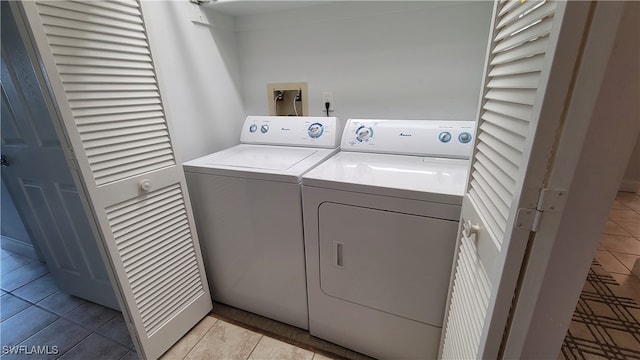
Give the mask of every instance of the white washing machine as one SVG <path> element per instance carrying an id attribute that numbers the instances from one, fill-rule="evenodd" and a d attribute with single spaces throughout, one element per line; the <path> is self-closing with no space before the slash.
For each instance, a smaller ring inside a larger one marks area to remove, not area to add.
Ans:
<path id="1" fill-rule="evenodd" d="M 184 167 L 211 292 L 214 300 L 298 327 L 308 330 L 308 318 L 302 221 L 301 176 L 338 151 L 341 128 L 336 117 L 284 117 L 248 116 L 241 131 L 241 144 L 185 163 Z"/>
<path id="2" fill-rule="evenodd" d="M 475 123 L 468 121 L 381 120 L 360 120 L 350 119 L 344 128 L 340 152 L 303 176 L 303 204 L 310 329 L 310 334 L 380 359 L 436 359 L 440 340 L 462 199 L 467 176 Z"/>

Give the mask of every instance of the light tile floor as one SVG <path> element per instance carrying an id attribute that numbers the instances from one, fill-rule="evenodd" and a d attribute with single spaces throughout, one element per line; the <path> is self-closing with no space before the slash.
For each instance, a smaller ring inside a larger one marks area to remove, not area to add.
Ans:
<path id="1" fill-rule="evenodd" d="M 607 223 L 598 249 L 595 258 L 612 276 L 630 296 L 640 303 L 640 280 L 632 271 L 635 263 L 640 256 L 640 195 L 626 192 L 619 192 L 612 205 Z"/>
<path id="2" fill-rule="evenodd" d="M 211 316 L 207 316 L 167 352 L 160 360 L 177 360 L 181 359 L 188 360 L 211 359 L 264 360 L 325 360 L 330 358 L 250 330 Z"/>
<path id="3" fill-rule="evenodd" d="M 51 359 L 78 360 L 93 359 L 134 360 L 138 358 L 121 313 L 105 307 L 61 292 L 45 266 L 37 261 L 0 249 L 0 359 Z M 165 354 L 162 359 L 166 360 L 195 359 L 285 360 L 289 359 L 304 360 L 325 360 L 330 358 L 213 317 L 206 317 Z M 33 346 L 47 347 L 45 355 L 3 353 L 3 346 L 11 347 L 15 345 L 24 346 L 31 350 Z M 243 319 L 256 319 L 261 317 L 221 305 L 216 306 L 227 315 L 233 313 L 243 314 Z M 277 330 L 273 324 L 287 326 L 268 319 L 261 319 L 257 325 L 268 324 L 271 330 Z"/>

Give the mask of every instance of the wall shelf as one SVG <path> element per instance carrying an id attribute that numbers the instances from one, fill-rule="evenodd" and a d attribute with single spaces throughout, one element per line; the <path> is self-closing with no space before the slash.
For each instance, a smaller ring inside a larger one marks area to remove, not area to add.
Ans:
<path id="1" fill-rule="evenodd" d="M 201 4 L 206 8 L 210 9 L 234 16 L 242 16 L 262 13 L 283 11 L 322 4 L 325 4 L 329 1 L 318 1 L 312 0 L 308 1 L 302 0 L 298 1 L 294 0 L 284 1 L 256 0 L 215 0 Z"/>

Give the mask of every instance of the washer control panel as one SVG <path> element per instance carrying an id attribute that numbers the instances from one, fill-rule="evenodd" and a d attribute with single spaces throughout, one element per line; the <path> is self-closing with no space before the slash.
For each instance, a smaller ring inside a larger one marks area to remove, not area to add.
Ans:
<path id="1" fill-rule="evenodd" d="M 342 128 L 339 123 L 338 119 L 334 117 L 306 117 L 272 116 L 248 116 L 245 121 L 242 129 L 240 139 L 241 143 L 294 146 L 319 147 L 334 148 L 338 146 Z"/>
<path id="2" fill-rule="evenodd" d="M 475 127 L 475 122 L 469 121 L 415 120 L 366 119 L 350 119 L 346 123 L 340 148 L 345 151 L 352 151 L 386 153 L 426 156 L 460 158 L 469 158 L 472 151 Z"/>

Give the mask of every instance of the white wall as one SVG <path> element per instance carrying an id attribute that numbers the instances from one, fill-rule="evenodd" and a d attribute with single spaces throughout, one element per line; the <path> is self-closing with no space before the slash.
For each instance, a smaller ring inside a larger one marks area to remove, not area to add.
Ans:
<path id="1" fill-rule="evenodd" d="M 159 77 L 164 89 L 167 116 L 172 128 L 178 155 L 185 161 L 234 145 L 238 142 L 240 127 L 246 115 L 268 113 L 266 84 L 272 82 L 309 82 L 310 115 L 322 115 L 321 91 L 326 90 L 335 91 L 335 115 L 343 119 L 353 117 L 430 118 L 471 120 L 476 115 L 491 12 L 491 2 L 353 2 L 325 4 L 277 12 L 241 16 L 236 18 L 206 9 L 206 14 L 212 26 L 191 22 L 192 12 L 199 12 L 201 8 L 187 1 L 143 2 L 143 9 Z"/>
<path id="2" fill-rule="evenodd" d="M 491 2 L 402 2 L 398 1 L 333 3 L 268 13 L 232 17 L 204 8 L 212 27 L 191 21 L 192 13 L 203 9 L 187 1 L 143 1 L 143 9 L 159 77 L 164 89 L 166 110 L 180 160 L 186 161 L 233 145 L 238 142 L 240 127 L 246 115 L 268 114 L 266 83 L 308 81 L 310 115 L 323 115 L 321 92 L 325 90 L 335 91 L 335 116 L 345 119 L 352 117 L 430 118 L 472 120 L 476 115 L 491 12 Z"/>
<path id="3" fill-rule="evenodd" d="M 240 80 L 236 44 L 236 36 L 232 28 L 206 26 L 190 21 L 190 11 L 199 11 L 198 5 L 185 1 L 143 1 L 143 10 L 148 29 L 152 52 L 158 69 L 158 75 L 164 90 L 164 101 L 167 117 L 173 130 L 174 141 L 180 160 L 185 161 L 237 144 L 239 140 L 239 129 L 245 117 L 240 88 Z M 219 15 L 216 19 L 223 23 L 233 23 L 233 19 Z"/>
<path id="4" fill-rule="evenodd" d="M 266 84 L 273 82 L 308 82 L 310 115 L 322 115 L 324 110 L 321 98 L 321 91 L 335 91 L 335 115 L 344 120 L 351 117 L 383 117 L 417 119 L 421 118 L 473 120 L 476 114 L 491 16 L 492 2 L 431 2 L 384 1 L 335 3 L 283 11 L 236 17 L 236 25 L 246 113 L 250 115 L 268 114 Z"/>

